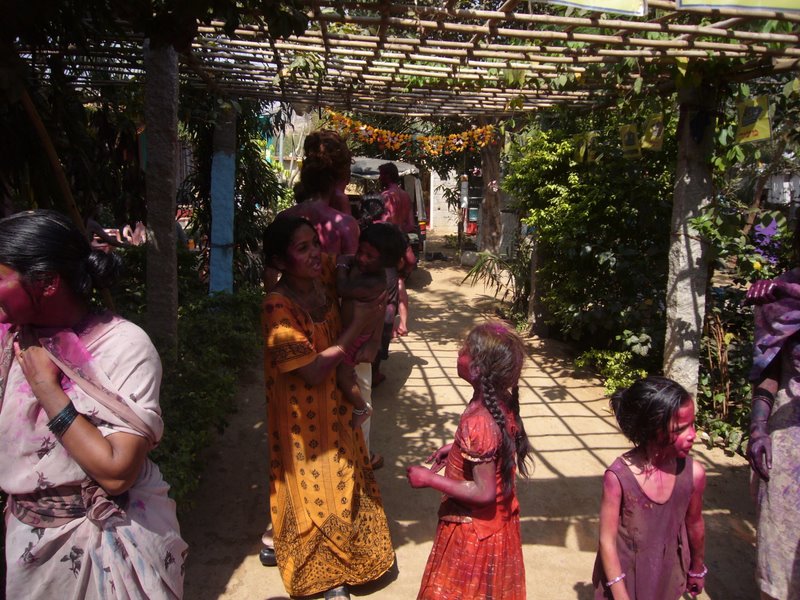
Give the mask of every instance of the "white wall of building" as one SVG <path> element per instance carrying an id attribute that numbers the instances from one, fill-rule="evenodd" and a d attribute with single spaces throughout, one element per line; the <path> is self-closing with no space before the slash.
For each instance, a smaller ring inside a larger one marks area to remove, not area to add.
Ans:
<path id="1" fill-rule="evenodd" d="M 452 171 L 449 175 L 448 179 L 442 180 L 435 171 L 430 173 L 430 200 L 431 198 L 429 221 L 428 229 L 438 235 L 442 235 L 457 234 L 458 228 L 458 214 L 449 208 L 444 198 L 441 187 L 456 188 L 460 185 L 456 172 Z"/>

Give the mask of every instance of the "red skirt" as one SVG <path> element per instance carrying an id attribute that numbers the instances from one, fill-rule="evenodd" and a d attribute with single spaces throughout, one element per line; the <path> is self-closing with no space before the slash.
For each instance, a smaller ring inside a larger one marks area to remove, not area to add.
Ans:
<path id="1" fill-rule="evenodd" d="M 479 539 L 473 523 L 458 523 L 439 521 L 436 537 L 427 563 L 417 600 L 470 600 L 474 599 L 501 600 L 526 600 L 525 569 L 522 555 L 519 519 L 516 515 L 498 531 L 487 538 Z"/>

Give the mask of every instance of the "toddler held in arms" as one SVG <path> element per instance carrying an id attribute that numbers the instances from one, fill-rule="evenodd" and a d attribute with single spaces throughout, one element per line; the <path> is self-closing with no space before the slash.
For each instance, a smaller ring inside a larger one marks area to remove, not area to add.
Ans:
<path id="1" fill-rule="evenodd" d="M 341 299 L 341 316 L 345 328 L 352 318 L 355 301 L 372 301 L 386 293 L 387 283 L 386 268 L 395 266 L 405 252 L 405 241 L 403 235 L 396 226 L 384 223 L 376 223 L 365 228 L 360 235 L 357 254 L 339 256 L 337 260 L 337 291 Z M 337 366 L 337 383 L 345 399 L 353 405 L 353 426 L 358 427 L 371 416 L 372 409 L 362 396 L 357 383 L 354 367 L 358 362 L 372 362 L 380 344 L 383 327 L 383 318 L 378 318 L 372 329 L 358 337 L 352 345 L 344 349 L 346 358 Z"/>

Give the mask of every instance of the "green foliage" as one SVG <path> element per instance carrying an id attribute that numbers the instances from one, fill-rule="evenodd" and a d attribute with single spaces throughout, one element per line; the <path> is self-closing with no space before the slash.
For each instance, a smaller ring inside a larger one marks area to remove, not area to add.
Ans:
<path id="1" fill-rule="evenodd" d="M 285 190 L 272 166 L 265 160 L 259 142 L 271 132 L 271 125 L 260 118 L 265 109 L 263 102 L 248 100 L 236 104 L 237 113 L 237 132 L 234 235 L 234 272 L 236 283 L 256 285 L 260 280 L 263 269 L 260 254 L 261 234 L 275 214 Z M 201 98 L 195 92 L 185 91 L 183 104 L 186 108 L 182 114 L 187 139 L 191 142 L 196 168 L 184 183 L 178 193 L 178 203 L 194 206 L 191 229 L 196 235 L 211 238 L 211 175 L 214 123 L 223 108 L 228 108 L 224 102 L 204 94 Z"/>
<path id="2" fill-rule="evenodd" d="M 640 161 L 623 160 L 618 141 L 618 120 L 611 115 L 604 115 L 591 122 L 561 122 L 535 123 L 517 137 L 509 156 L 504 187 L 516 200 L 537 237 L 537 312 L 556 332 L 581 346 L 620 351 L 627 350 L 622 335 L 626 330 L 650 337 L 634 356 L 636 367 L 652 369 L 659 365 L 665 327 L 665 288 L 667 264 L 668 230 L 664 225 L 670 219 L 675 147 L 667 142 L 662 153 L 649 153 Z M 575 163 L 572 135 L 578 131 L 599 131 L 597 163 L 586 165 Z"/>
<path id="3" fill-rule="evenodd" d="M 262 294 L 260 288 L 243 287 L 235 294 L 206 295 L 206 288 L 197 275 L 197 256 L 187 251 L 179 251 L 179 293 L 181 297 L 178 328 L 179 337 L 176 361 L 164 361 L 160 400 L 165 426 L 165 436 L 151 456 L 159 466 L 171 486 L 171 493 L 183 508 L 190 506 L 192 493 L 197 488 L 203 465 L 202 452 L 225 427 L 227 415 L 235 408 L 233 402 L 238 382 L 245 371 L 253 366 L 260 353 L 260 308 Z M 119 313 L 142 326 L 144 309 L 145 251 L 142 246 L 123 251 L 128 274 L 114 294 Z"/>
<path id="4" fill-rule="evenodd" d="M 261 298 L 261 291 L 256 288 L 245 288 L 233 295 L 223 294 L 203 297 L 180 307 L 178 357 L 175 363 L 165 363 L 161 392 L 161 401 L 166 433 L 161 443 L 152 455 L 172 487 L 172 494 L 185 508 L 191 501 L 191 495 L 198 485 L 203 465 L 202 452 L 227 425 L 227 415 L 235 409 L 234 399 L 242 373 L 252 367 L 259 353 L 261 342 L 259 321 Z"/>
<path id="5" fill-rule="evenodd" d="M 629 351 L 620 351 L 596 349 L 591 349 L 581 354 L 575 361 L 576 366 L 580 368 L 590 368 L 602 378 L 605 392 L 609 396 L 621 388 L 629 387 L 635 381 L 647 375 L 647 371 L 633 367 L 634 354 Z"/>
<path id="6" fill-rule="evenodd" d="M 518 238 L 514 245 L 515 251 L 511 256 L 497 254 L 487 251 L 479 252 L 477 261 L 464 278 L 462 282 L 468 282 L 472 285 L 482 282 L 495 290 L 495 295 L 500 297 L 501 301 L 507 301 L 511 304 L 510 313 L 518 315 L 526 315 L 528 299 L 530 294 L 530 263 L 532 255 L 532 241 L 528 238 Z"/>
<path id="7" fill-rule="evenodd" d="M 744 289 L 738 286 L 729 285 L 711 288 L 707 304 L 705 325 L 701 345 L 703 356 L 696 399 L 698 410 L 698 422 L 709 437 L 708 441 L 716 445 L 723 445 L 732 451 L 739 451 L 745 439 L 749 417 L 750 384 L 747 377 L 751 364 L 753 332 L 752 309 L 743 307 Z"/>

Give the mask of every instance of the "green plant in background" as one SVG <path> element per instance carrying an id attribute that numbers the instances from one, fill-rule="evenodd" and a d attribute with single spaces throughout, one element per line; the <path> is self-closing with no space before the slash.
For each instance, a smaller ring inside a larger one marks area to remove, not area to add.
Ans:
<path id="1" fill-rule="evenodd" d="M 204 464 L 201 453 L 227 425 L 227 415 L 235 409 L 234 401 L 238 383 L 246 370 L 253 367 L 261 349 L 260 322 L 261 290 L 257 288 L 244 288 L 233 294 L 221 294 L 200 298 L 193 302 L 182 305 L 179 326 L 178 359 L 173 363 L 165 363 L 161 392 L 162 403 L 164 407 L 165 437 L 152 455 L 172 487 L 172 496 L 181 501 L 184 510 L 191 505 L 191 493 L 197 489 Z"/>
<path id="2" fill-rule="evenodd" d="M 161 393 L 161 404 L 165 427 L 164 438 L 152 455 L 172 487 L 171 493 L 183 511 L 191 505 L 191 495 L 198 485 L 203 466 L 202 452 L 225 426 L 228 413 L 235 409 L 234 399 L 241 376 L 255 364 L 261 352 L 260 311 L 262 292 L 259 287 L 241 286 L 236 294 L 207 295 L 207 288 L 197 273 L 197 254 L 184 250 L 178 252 L 178 274 L 180 299 L 177 358 L 173 361 L 164 360 Z M 127 273 L 113 294 L 118 312 L 130 320 L 142 324 L 145 306 L 144 284 L 146 263 L 144 246 L 122 251 Z"/>
<path id="3" fill-rule="evenodd" d="M 502 255 L 486 251 L 480 252 L 476 263 L 470 270 L 462 281 L 475 285 L 480 282 L 495 290 L 495 295 L 503 302 L 508 302 L 510 307 L 506 316 L 517 315 L 511 319 L 516 322 L 525 321 L 527 317 L 527 306 L 530 293 L 530 264 L 532 253 L 532 243 L 530 239 L 519 235 L 513 245 L 514 251 L 512 255 Z"/>
<path id="4" fill-rule="evenodd" d="M 669 233 L 664 224 L 669 222 L 675 147 L 667 143 L 661 153 L 651 153 L 643 160 L 633 161 L 622 158 L 618 142 L 618 120 L 612 115 L 605 115 L 592 122 L 550 120 L 547 131 L 536 121 L 517 135 L 509 153 L 504 189 L 516 199 L 518 209 L 528 216 L 523 220 L 537 233 L 537 310 L 551 327 L 554 334 L 570 340 L 580 347 L 620 352 L 629 351 L 621 336 L 626 330 L 648 335 L 647 353 L 632 353 L 633 368 L 654 371 L 660 366 L 665 326 L 664 303 Z M 578 130 L 597 130 L 597 162 L 592 164 L 576 163 L 573 134 Z M 674 130 L 674 123 L 669 123 L 668 131 Z"/>
<path id="5" fill-rule="evenodd" d="M 237 112 L 237 134 L 234 239 L 234 283 L 255 285 L 260 282 L 263 269 L 260 254 L 261 234 L 274 216 L 281 200 L 287 193 L 273 168 L 265 159 L 258 142 L 272 131 L 272 123 L 262 118 L 266 108 L 263 102 L 248 100 L 233 104 Z M 181 104 L 187 108 L 181 116 L 185 125 L 186 135 L 192 145 L 195 169 L 180 188 L 177 202 L 194 207 L 191 227 L 195 236 L 211 236 L 211 167 L 213 152 L 213 132 L 215 118 L 224 103 L 205 94 L 199 99 L 196 91 L 186 90 Z"/>
<path id="6" fill-rule="evenodd" d="M 580 368 L 591 368 L 603 381 L 604 389 L 607 395 L 611 395 L 619 389 L 628 387 L 635 381 L 647 375 L 647 371 L 633 366 L 634 353 L 630 351 L 623 351 L 592 349 L 580 354 L 574 363 Z"/>

